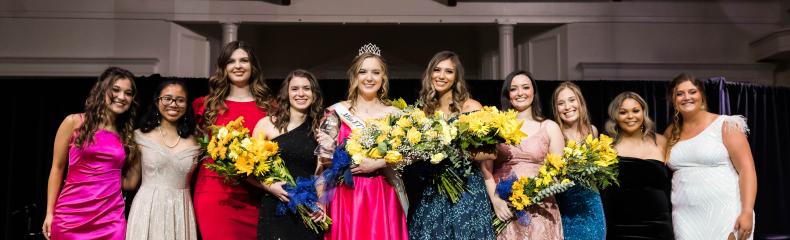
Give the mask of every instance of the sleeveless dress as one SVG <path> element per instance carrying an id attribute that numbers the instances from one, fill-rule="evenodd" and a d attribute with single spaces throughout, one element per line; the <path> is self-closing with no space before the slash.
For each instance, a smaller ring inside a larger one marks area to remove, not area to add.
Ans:
<path id="1" fill-rule="evenodd" d="M 549 151 L 550 139 L 548 134 L 542 125 L 538 132 L 524 139 L 519 146 L 515 146 L 504 144 L 497 145 L 497 161 L 495 164 L 493 176 L 497 183 L 502 179 L 514 175 L 518 177 L 524 176 L 528 177 L 537 176 L 540 167 L 544 164 L 546 155 Z M 515 221 L 510 222 L 496 238 L 501 240 L 508 239 L 563 239 L 562 223 L 559 209 L 553 196 L 542 200 L 540 204 L 530 206 L 527 210 L 529 212 L 530 222 L 526 227 Z"/>
<path id="2" fill-rule="evenodd" d="M 69 151 L 68 172 L 62 189 L 55 203 L 51 228 L 51 239 L 61 240 L 66 239 L 84 240 L 93 239 L 108 239 L 121 240 L 125 238 L 126 223 L 124 213 L 125 204 L 122 197 L 121 187 L 122 169 L 124 165 L 126 156 L 121 138 L 116 133 L 105 130 L 99 128 L 93 137 L 93 143 L 87 144 L 80 148 L 74 144 L 73 137 Z"/>
<path id="3" fill-rule="evenodd" d="M 200 233 L 203 240 L 227 239 L 255 239 L 257 235 L 257 226 L 259 214 L 259 189 L 245 182 L 234 185 L 225 182 L 223 177 L 205 167 L 206 163 L 213 162 L 213 159 L 208 159 L 198 165 L 194 194 L 195 215 Z M 243 126 L 252 131 L 259 119 L 265 117 L 266 113 L 257 107 L 255 102 L 239 102 L 224 100 L 227 108 L 224 113 L 218 116 L 215 125 L 224 125 L 240 116 L 244 116 Z M 203 115 L 205 109 L 203 97 L 194 100 L 193 107 L 198 115 Z"/>
<path id="4" fill-rule="evenodd" d="M 290 131 L 278 136 L 272 140 L 278 143 L 280 148 L 280 155 L 289 171 L 294 179 L 298 177 L 308 178 L 313 176 L 316 169 L 316 157 L 312 152 L 317 146 L 316 140 L 311 134 L 311 120 L 308 119 L 298 127 Z M 301 240 L 320 239 L 320 235 L 305 227 L 299 215 L 290 213 L 290 212 L 283 216 L 274 215 L 280 200 L 267 192 L 265 192 L 261 200 L 260 213 L 258 224 L 258 239 L 270 239 L 274 240 L 281 239 L 297 239 Z"/>
<path id="5" fill-rule="evenodd" d="M 200 147 L 196 145 L 182 148 L 174 152 L 161 144 L 154 141 L 145 136 L 138 129 L 135 138 L 141 152 L 142 179 L 141 185 L 132 203 L 129 215 L 126 235 L 126 239 L 177 240 L 197 239 L 196 227 L 188 177 L 195 166 L 197 156 L 200 152 Z"/>
<path id="6" fill-rule="evenodd" d="M 409 235 L 411 239 L 428 239 L 432 240 L 447 239 L 494 239 L 494 232 L 492 226 L 492 208 L 479 166 L 475 166 L 472 174 L 466 178 L 467 191 L 461 194 L 459 201 L 454 204 L 445 196 L 440 194 L 431 182 L 430 175 L 417 176 L 424 179 L 416 181 L 422 184 L 423 191 L 416 201 L 416 205 L 411 207 L 414 211 L 409 227 Z M 424 168 L 436 168 L 424 162 L 419 160 L 416 164 L 423 163 Z M 463 176 L 463 172 L 457 171 L 456 175 Z M 454 116 L 450 121 L 458 120 Z M 432 172 L 428 170 L 422 172 Z"/>
<path id="7" fill-rule="evenodd" d="M 726 239 L 733 230 L 736 219 L 741 211 L 741 205 L 739 185 L 739 176 L 731 161 L 728 151 L 723 143 L 722 132 L 723 124 L 727 122 L 732 131 L 749 131 L 743 116 L 729 116 L 721 115 L 698 135 L 686 140 L 681 140 L 672 147 L 669 158 L 668 166 L 673 170 L 671 199 L 672 203 L 672 217 L 675 237 L 680 240 L 689 239 Z"/>
<path id="8" fill-rule="evenodd" d="M 670 201 L 671 181 L 671 173 L 664 163 L 658 160 L 627 157 L 619 157 L 619 173 L 618 178 L 619 186 L 613 185 L 602 191 L 601 195 L 607 223 L 607 239 L 653 239 L 657 240 L 664 239 L 669 240 L 674 239 L 672 224 L 672 206 Z"/>
<path id="9" fill-rule="evenodd" d="M 556 195 L 556 199 L 559 206 L 562 219 L 563 231 L 565 239 L 570 240 L 601 240 L 606 238 L 606 222 L 600 195 L 598 192 L 581 185 L 577 185 L 564 192 Z"/>
<path id="10" fill-rule="evenodd" d="M 382 169 L 369 174 L 358 174 L 352 176 L 354 183 L 353 188 L 341 183 L 335 189 L 329 205 L 329 215 L 333 221 L 330 231 L 326 232 L 324 238 L 328 240 L 333 239 L 341 240 L 352 239 L 375 239 L 379 240 L 396 239 L 409 239 L 406 224 L 406 215 L 396 190 L 382 173 Z M 337 143 L 344 143 L 352 131 L 350 126 L 341 120 Z"/>

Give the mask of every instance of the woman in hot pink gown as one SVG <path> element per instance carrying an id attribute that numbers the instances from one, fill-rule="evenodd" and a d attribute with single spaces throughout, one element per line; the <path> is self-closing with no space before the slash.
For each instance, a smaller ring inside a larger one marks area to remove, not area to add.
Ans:
<path id="1" fill-rule="evenodd" d="M 340 183 L 334 190 L 334 194 L 330 197 L 329 214 L 333 222 L 330 229 L 325 234 L 325 239 L 408 239 L 405 210 L 408 205 L 402 183 L 383 159 L 366 159 L 360 164 L 351 168 L 354 183 L 353 187 Z M 350 134 L 353 128 L 361 128 L 364 124 L 364 120 L 383 117 L 397 110 L 385 101 L 387 88 L 386 66 L 378 52 L 362 52 L 355 59 L 349 72 L 350 84 L 349 100 L 337 103 L 328 108 L 331 113 L 327 117 L 338 117 L 340 121 L 337 138 L 333 139 L 322 132 L 317 134 L 319 143 L 323 149 L 331 149 L 335 142 L 342 145 Z"/>
<path id="2" fill-rule="evenodd" d="M 133 127 L 134 112 L 137 104 L 134 100 L 136 92 L 132 74 L 128 70 L 112 67 L 105 71 L 94 86 L 86 103 L 84 114 L 73 114 L 66 117 L 59 128 L 55 140 L 53 155 L 53 162 L 48 183 L 47 212 L 42 229 L 45 237 L 55 239 L 77 239 L 81 240 L 96 239 L 124 239 L 126 223 L 124 215 L 124 203 L 121 191 L 123 183 L 122 170 L 126 163 L 135 158 L 137 150 L 134 140 Z M 62 182 L 64 170 L 68 162 L 68 173 L 64 183 Z"/>

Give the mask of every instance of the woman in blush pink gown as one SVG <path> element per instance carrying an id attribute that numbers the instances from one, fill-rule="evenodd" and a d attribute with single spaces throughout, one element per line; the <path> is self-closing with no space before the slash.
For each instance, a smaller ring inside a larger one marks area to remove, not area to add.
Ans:
<path id="1" fill-rule="evenodd" d="M 124 239 L 126 223 L 124 215 L 124 203 L 121 192 L 122 186 L 127 187 L 122 178 L 122 171 L 127 162 L 136 158 L 137 147 L 134 141 L 133 122 L 136 105 L 134 98 L 136 92 L 132 72 L 112 66 L 104 72 L 94 86 L 86 103 L 84 114 L 72 114 L 64 119 L 56 135 L 53 154 L 53 162 L 48 183 L 47 212 L 42 229 L 45 237 L 55 239 Z M 68 174 L 62 183 L 64 169 L 68 162 Z"/>
<path id="2" fill-rule="evenodd" d="M 503 179 L 511 176 L 522 177 L 529 177 L 536 176 L 548 153 L 561 154 L 564 146 L 562 133 L 558 125 L 553 121 L 545 118 L 542 114 L 537 87 L 534 79 L 529 72 L 521 71 L 516 71 L 507 76 L 501 91 L 501 102 L 503 110 L 512 109 L 518 112 L 517 118 L 524 121 L 521 131 L 529 135 L 517 146 L 503 144 L 497 145 L 497 159 L 495 163 L 487 162 L 482 166 L 489 195 L 497 217 L 503 220 L 510 219 L 514 217 L 507 205 L 507 201 L 500 198 L 494 191 L 496 183 Z M 497 235 L 497 239 L 563 239 L 563 228 L 559 209 L 554 196 L 543 199 L 541 203 L 530 206 L 526 209 L 529 215 L 530 223 L 525 226 L 516 220 L 512 221 Z"/>

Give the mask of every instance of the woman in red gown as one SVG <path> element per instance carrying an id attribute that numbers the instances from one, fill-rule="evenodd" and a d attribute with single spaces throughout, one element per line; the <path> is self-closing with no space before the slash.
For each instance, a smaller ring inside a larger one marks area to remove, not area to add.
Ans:
<path id="1" fill-rule="evenodd" d="M 249 44 L 237 40 L 226 45 L 218 59 L 217 64 L 218 69 L 209 80 L 209 91 L 208 95 L 195 100 L 193 104 L 202 131 L 208 135 L 208 126 L 215 125 L 224 125 L 240 116 L 244 117 L 244 126 L 252 131 L 259 119 L 264 118 L 269 107 L 270 91 L 266 84 L 257 60 Z M 212 158 L 200 164 L 195 185 L 194 200 L 195 213 L 200 234 L 204 240 L 223 239 L 255 239 L 257 230 L 259 197 L 254 193 L 259 192 L 250 184 L 258 184 L 245 182 L 235 185 L 225 182 L 223 177 L 205 167 L 206 162 L 214 162 Z"/>

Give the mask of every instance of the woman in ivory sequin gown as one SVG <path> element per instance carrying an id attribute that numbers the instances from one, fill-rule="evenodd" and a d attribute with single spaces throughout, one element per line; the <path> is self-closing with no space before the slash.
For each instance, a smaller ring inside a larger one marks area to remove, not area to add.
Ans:
<path id="1" fill-rule="evenodd" d="M 197 238 L 193 206 L 188 182 L 201 149 L 193 136 L 195 127 L 194 114 L 187 101 L 188 97 L 185 83 L 177 80 L 169 80 L 160 84 L 147 113 L 142 120 L 141 127 L 135 133 L 135 139 L 141 151 L 141 159 L 131 167 L 135 174 L 131 177 L 133 186 L 141 185 L 135 196 L 130 209 L 127 226 L 126 239 L 188 240 Z"/>
<path id="2" fill-rule="evenodd" d="M 681 74 L 670 83 L 668 97 L 671 101 L 675 110 L 673 123 L 666 131 L 669 155 L 668 166 L 673 170 L 672 185 L 672 215 L 675 237 L 680 240 L 693 239 L 751 239 L 753 235 L 754 215 L 753 211 L 757 188 L 757 182 L 753 159 L 747 137 L 748 128 L 744 117 L 736 116 L 718 115 L 707 111 L 704 89 L 701 81 L 688 74 Z"/>

